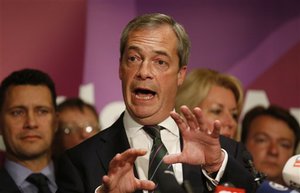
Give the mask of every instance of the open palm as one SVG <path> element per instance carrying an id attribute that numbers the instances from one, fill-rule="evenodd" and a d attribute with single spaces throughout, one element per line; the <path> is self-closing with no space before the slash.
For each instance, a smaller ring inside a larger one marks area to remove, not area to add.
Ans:
<path id="1" fill-rule="evenodd" d="M 189 164 L 202 166 L 205 170 L 213 172 L 218 170 L 223 162 L 224 156 L 222 152 L 219 140 L 220 132 L 220 121 L 215 121 L 213 130 L 209 130 L 205 125 L 203 116 L 200 108 L 196 107 L 192 112 L 187 106 L 182 106 L 181 109 L 182 116 L 175 112 L 171 112 L 171 116 L 177 124 L 181 132 L 183 140 L 183 148 L 182 153 L 165 156 L 164 161 L 169 164 L 178 163 L 185 163 Z"/>

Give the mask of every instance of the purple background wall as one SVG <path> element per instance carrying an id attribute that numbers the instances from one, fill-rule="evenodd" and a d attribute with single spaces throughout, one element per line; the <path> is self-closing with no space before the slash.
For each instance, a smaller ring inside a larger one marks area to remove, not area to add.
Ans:
<path id="1" fill-rule="evenodd" d="M 93 83 L 95 86 L 95 102 L 99 111 L 109 102 L 122 99 L 121 86 L 118 76 L 119 54 L 119 40 L 121 31 L 128 21 L 137 15 L 150 12 L 162 12 L 171 15 L 185 26 L 190 36 L 192 43 L 192 50 L 189 68 L 208 67 L 224 72 L 229 72 L 241 79 L 246 90 L 251 89 L 261 89 L 266 91 L 272 103 L 276 103 L 287 108 L 300 107 L 300 0 L 294 0 L 199 0 L 178 1 L 170 0 L 49 0 L 45 1 L 27 0 L 0 0 L 0 79 L 8 75 L 11 71 L 26 67 L 35 67 L 46 71 L 56 80 L 58 95 L 71 96 L 77 95 L 80 84 Z"/>
<path id="2" fill-rule="evenodd" d="M 15 70 L 23 68 L 37 68 L 46 71 L 52 76 L 56 83 L 58 93 L 66 95 L 77 95 L 78 91 L 78 85 L 82 83 L 82 75 L 84 56 L 84 52 L 86 14 L 86 0 L 44 0 L 40 1 L 34 0 L 0 0 L 0 81 L 10 73 Z"/>
<path id="3" fill-rule="evenodd" d="M 192 43 L 192 50 L 189 69 L 200 67 L 209 67 L 224 72 L 231 73 L 241 79 L 246 90 L 251 89 L 261 89 L 266 90 L 271 102 L 279 104 L 287 108 L 294 107 L 300 107 L 300 51 L 299 47 L 300 41 L 300 1 L 273 0 L 239 1 L 234 0 L 220 1 L 203 1 L 195 0 L 191 1 L 155 0 L 133 0 L 125 1 L 91 0 L 88 2 L 87 23 L 86 55 L 85 64 L 84 83 L 94 82 L 96 86 L 96 104 L 100 109 L 109 102 L 122 99 L 120 82 L 118 78 L 118 62 L 119 56 L 118 43 L 120 35 L 122 29 L 130 19 L 137 15 L 150 12 L 160 12 L 169 14 L 184 25 L 190 35 Z"/>

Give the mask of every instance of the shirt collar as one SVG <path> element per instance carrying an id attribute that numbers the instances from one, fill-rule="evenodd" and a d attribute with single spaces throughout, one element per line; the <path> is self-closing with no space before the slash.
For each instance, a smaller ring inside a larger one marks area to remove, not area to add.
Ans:
<path id="1" fill-rule="evenodd" d="M 130 115 L 126 109 L 123 120 L 123 121 L 126 132 L 129 138 L 137 134 L 138 132 L 143 126 L 135 121 Z M 169 116 L 162 122 L 157 125 L 159 125 L 163 127 L 171 133 L 176 136 L 179 137 L 179 130 L 177 125 L 175 121 Z"/>
<path id="2" fill-rule="evenodd" d="M 19 188 L 20 185 L 25 182 L 26 178 L 32 173 L 34 173 L 31 170 L 13 161 L 6 159 L 5 162 L 5 167 L 8 172 Z M 54 165 L 52 161 L 51 161 L 48 166 L 47 166 L 40 171 L 40 173 L 44 174 L 48 178 L 49 182 L 55 186 L 56 186 L 55 180 L 54 169 Z"/>

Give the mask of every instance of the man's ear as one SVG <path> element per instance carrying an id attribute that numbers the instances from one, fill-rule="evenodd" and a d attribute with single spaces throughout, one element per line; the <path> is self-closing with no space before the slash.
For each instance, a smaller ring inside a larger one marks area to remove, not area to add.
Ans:
<path id="1" fill-rule="evenodd" d="M 185 65 L 181 67 L 178 73 L 178 86 L 182 85 L 183 82 L 186 76 L 187 70 L 187 66 Z"/>

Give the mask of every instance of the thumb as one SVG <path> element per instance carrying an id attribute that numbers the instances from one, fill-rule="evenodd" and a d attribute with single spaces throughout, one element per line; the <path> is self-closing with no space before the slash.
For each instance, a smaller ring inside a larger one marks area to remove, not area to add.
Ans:
<path id="1" fill-rule="evenodd" d="M 173 155 L 168 155 L 164 156 L 164 157 L 163 159 L 164 163 L 169 164 L 181 163 L 182 162 L 180 154 L 171 154 Z"/>

